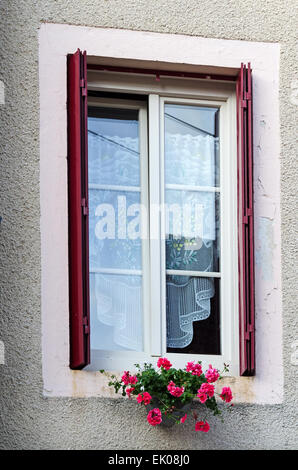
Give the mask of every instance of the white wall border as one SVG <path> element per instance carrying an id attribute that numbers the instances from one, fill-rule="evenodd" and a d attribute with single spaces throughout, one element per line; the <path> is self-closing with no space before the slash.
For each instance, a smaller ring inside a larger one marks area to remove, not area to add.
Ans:
<path id="1" fill-rule="evenodd" d="M 77 397 L 100 396 L 115 396 L 106 384 L 106 380 L 100 373 L 84 371 L 73 371 L 68 368 L 69 342 L 68 269 L 67 170 L 66 56 L 77 49 L 86 50 L 89 55 L 115 58 L 239 68 L 241 62 L 251 62 L 253 70 L 254 118 L 254 158 L 256 277 L 256 350 L 257 376 L 250 378 L 228 378 L 236 397 L 236 402 L 255 403 L 281 403 L 283 396 L 281 276 L 280 199 L 280 170 L 279 165 L 280 149 L 279 126 L 279 44 L 199 38 L 192 36 L 176 35 L 53 24 L 42 24 L 39 33 L 40 138 L 40 175 L 42 300 L 42 342 L 43 392 L 45 396 L 68 396 Z"/>

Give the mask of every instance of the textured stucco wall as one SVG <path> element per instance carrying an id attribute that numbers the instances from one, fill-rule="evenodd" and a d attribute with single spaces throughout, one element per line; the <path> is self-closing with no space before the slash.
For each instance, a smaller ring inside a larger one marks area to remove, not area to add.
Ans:
<path id="1" fill-rule="evenodd" d="M 295 129 L 297 125 L 297 46 L 295 40 L 297 25 L 297 5 L 296 1 L 251 1 L 140 0 L 30 1 L 9 1 L 0 2 L 1 26 L 1 61 L 0 78 L 5 84 L 5 104 L 0 104 L 1 126 L 1 226 L 0 230 L 1 290 L 1 317 L 0 338 L 5 344 L 5 365 L 0 365 L 1 389 L 0 398 L 1 414 L 0 427 L 1 431 L 0 448 L 149 448 L 153 449 L 262 448 L 297 448 L 297 416 L 295 412 L 297 365 L 291 364 L 292 345 L 297 339 L 297 317 L 295 309 L 297 299 L 295 278 L 297 225 L 295 212 L 297 177 L 295 165 L 296 149 Z M 41 311 L 39 171 L 38 29 L 42 21 L 83 25 L 186 34 L 208 37 L 258 41 L 280 42 L 281 47 L 280 72 L 281 172 L 283 319 L 284 368 L 285 374 L 284 404 L 271 406 L 237 405 L 233 413 L 226 416 L 224 426 L 218 419 L 208 435 L 195 435 L 190 425 L 172 430 L 152 429 L 144 424 L 144 415 L 134 413 L 135 405 L 126 401 L 92 398 L 85 399 L 43 398 L 42 391 L 41 347 Z"/>

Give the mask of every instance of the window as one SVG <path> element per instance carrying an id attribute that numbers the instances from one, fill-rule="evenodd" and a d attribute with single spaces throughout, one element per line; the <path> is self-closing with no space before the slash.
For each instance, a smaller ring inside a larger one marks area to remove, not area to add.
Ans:
<path id="1" fill-rule="evenodd" d="M 237 376 L 240 350 L 240 374 L 252 375 L 254 371 L 253 290 L 253 230 L 252 207 L 251 105 L 250 68 L 242 67 L 237 84 L 221 81 L 207 84 L 194 78 L 164 78 L 118 72 L 90 73 L 87 93 L 86 54 L 78 52 L 68 58 L 69 173 L 70 305 L 71 368 L 82 368 L 119 370 L 132 367 L 135 362 L 152 361 L 153 357 L 167 355 L 176 366 L 183 366 L 188 359 L 209 361 L 221 368 L 223 362 L 230 363 L 232 372 Z M 238 155 L 236 126 L 238 128 Z"/>

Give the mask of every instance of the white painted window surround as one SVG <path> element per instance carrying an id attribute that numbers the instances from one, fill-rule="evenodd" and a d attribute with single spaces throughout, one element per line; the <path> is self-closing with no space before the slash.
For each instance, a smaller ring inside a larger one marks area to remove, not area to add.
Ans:
<path id="1" fill-rule="evenodd" d="M 256 275 L 256 346 L 257 376 L 250 378 L 230 377 L 226 379 L 232 386 L 237 402 L 266 403 L 278 403 L 282 401 L 283 380 L 282 359 L 280 236 L 279 145 L 279 104 L 278 100 L 279 46 L 274 44 L 209 39 L 186 36 L 49 24 L 41 24 L 39 36 L 40 106 L 40 174 L 42 284 L 42 356 L 44 395 L 81 397 L 94 396 L 114 396 L 107 386 L 107 379 L 97 372 L 69 370 L 68 247 L 67 212 L 67 124 L 66 101 L 66 56 L 77 49 L 86 50 L 87 54 L 113 61 L 126 59 L 140 61 L 159 62 L 170 67 L 197 66 L 199 71 L 203 67 L 219 67 L 223 70 L 239 68 L 241 62 L 251 62 L 253 70 L 254 130 L 255 241 L 256 247 L 255 267 Z"/>

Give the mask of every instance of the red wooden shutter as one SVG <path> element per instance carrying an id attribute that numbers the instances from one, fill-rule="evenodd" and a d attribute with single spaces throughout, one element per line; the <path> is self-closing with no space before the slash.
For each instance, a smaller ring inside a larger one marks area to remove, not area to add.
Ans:
<path id="1" fill-rule="evenodd" d="M 68 124 L 68 187 L 69 209 L 69 274 L 70 314 L 70 368 L 75 369 L 80 369 L 90 363 L 89 307 L 89 252 L 88 215 L 88 169 L 87 124 L 87 75 L 86 52 L 82 53 L 78 49 L 77 52 L 68 56 L 67 60 Z"/>
<path id="2" fill-rule="evenodd" d="M 252 81 L 250 64 L 247 66 L 242 64 L 237 83 L 237 116 L 238 138 L 238 238 L 239 260 L 239 304 L 240 324 L 239 328 L 240 334 L 240 375 L 250 376 L 255 374 L 255 317 L 254 294 L 254 229 L 253 206 L 253 153 L 252 130 Z"/>

